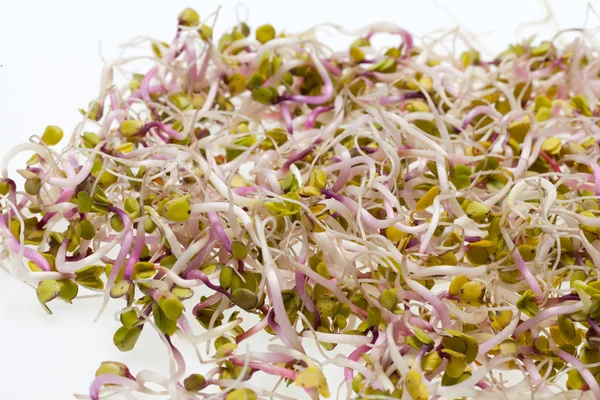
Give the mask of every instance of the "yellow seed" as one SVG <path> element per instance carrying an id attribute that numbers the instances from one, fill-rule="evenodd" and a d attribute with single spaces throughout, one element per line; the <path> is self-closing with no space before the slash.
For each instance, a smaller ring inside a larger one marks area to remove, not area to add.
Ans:
<path id="1" fill-rule="evenodd" d="M 408 102 L 406 109 L 410 112 L 430 112 L 429 106 L 424 101 L 418 100 L 415 100 Z"/>
<path id="2" fill-rule="evenodd" d="M 164 213 L 167 218 L 173 221 L 179 222 L 186 221 L 190 216 L 190 205 L 187 200 L 187 195 L 182 197 L 168 201 L 164 205 Z"/>
<path id="3" fill-rule="evenodd" d="M 551 326 L 550 329 L 550 334 L 552 339 L 557 346 L 561 346 L 565 344 L 566 344 L 560 332 L 560 330 L 558 326 Z"/>
<path id="4" fill-rule="evenodd" d="M 539 57 L 545 55 L 551 48 L 551 43 L 546 41 L 542 43 L 538 46 L 532 49 L 531 52 L 532 56 L 537 57 Z"/>
<path id="5" fill-rule="evenodd" d="M 128 137 L 133 136 L 138 134 L 145 124 L 143 121 L 139 120 L 126 120 L 121 123 L 119 129 L 122 134 L 126 137 Z"/>
<path id="6" fill-rule="evenodd" d="M 131 152 L 134 150 L 134 146 L 133 143 L 129 142 L 127 142 L 118 146 L 116 149 L 117 152 L 122 154 L 126 154 Z"/>
<path id="7" fill-rule="evenodd" d="M 560 139 L 556 138 L 548 138 L 550 139 L 546 139 L 542 146 L 542 150 L 547 153 L 554 155 L 559 153 L 562 146 Z"/>
<path id="8" fill-rule="evenodd" d="M 522 121 L 519 121 L 511 124 L 508 129 L 510 137 L 518 143 L 522 143 L 524 140 L 530 129 L 530 123 L 528 118 L 526 118 Z"/>
<path id="9" fill-rule="evenodd" d="M 245 178 L 242 176 L 238 174 L 235 174 L 231 179 L 231 184 L 232 188 L 239 188 L 247 186 L 247 182 Z"/>
<path id="10" fill-rule="evenodd" d="M 415 370 L 411 370 L 405 377 L 405 385 L 408 391 L 415 400 L 418 395 L 420 387 L 422 383 L 422 378 L 419 372 Z"/>
<path id="11" fill-rule="evenodd" d="M 491 316 L 491 321 L 490 325 L 491 325 L 493 329 L 499 331 L 505 328 L 511 322 L 513 314 L 512 310 L 503 310 L 501 311 L 496 311 L 492 317 Z"/>
<path id="12" fill-rule="evenodd" d="M 191 8 L 186 8 L 178 15 L 179 24 L 185 26 L 194 27 L 199 25 L 200 16 L 199 15 L 196 11 Z"/>
<path id="13" fill-rule="evenodd" d="M 550 109 L 552 106 L 552 102 L 547 96 L 543 95 L 539 95 L 535 98 L 534 111 L 538 112 L 541 108 L 546 108 Z"/>
<path id="14" fill-rule="evenodd" d="M 450 294 L 455 296 L 459 295 L 460 290 L 463 285 L 470 281 L 470 279 L 466 276 L 456 276 L 451 282 L 449 288 L 449 292 Z"/>
<path id="15" fill-rule="evenodd" d="M 389 226 L 391 227 L 386 228 L 386 237 L 391 241 L 395 243 L 398 242 L 408 235 L 405 232 L 401 231 L 395 227 L 393 226 Z"/>
<path id="16" fill-rule="evenodd" d="M 319 188 L 312 186 L 306 186 L 302 188 L 300 194 L 301 194 L 305 196 L 319 196 L 321 195 L 321 191 Z"/>
<path id="17" fill-rule="evenodd" d="M 427 91 L 431 91 L 433 87 L 433 80 L 429 76 L 423 75 L 419 80 L 419 82 L 423 88 Z"/>
<path id="18" fill-rule="evenodd" d="M 589 104 L 583 95 L 578 95 L 576 96 L 575 96 L 571 99 L 570 106 L 585 116 L 588 117 L 592 116 L 592 113 L 590 109 Z"/>
<path id="19" fill-rule="evenodd" d="M 42 135 L 41 140 L 45 145 L 52 146 L 58 144 L 63 137 L 64 134 L 62 129 L 58 126 L 48 125 Z"/>
<path id="20" fill-rule="evenodd" d="M 358 47 L 354 46 L 351 46 L 349 52 L 351 59 L 356 62 L 360 62 L 364 60 L 365 59 L 365 55 L 363 51 Z"/>
<path id="21" fill-rule="evenodd" d="M 474 220 L 480 220 L 484 219 L 489 215 L 491 211 L 489 207 L 485 204 L 476 201 L 472 201 L 474 202 L 469 203 L 465 211 L 468 217 Z"/>
<path id="22" fill-rule="evenodd" d="M 546 107 L 542 107 L 537 111 L 536 116 L 536 120 L 539 122 L 545 121 L 550 119 L 552 115 L 552 113 L 551 109 Z"/>
<path id="23" fill-rule="evenodd" d="M 275 38 L 275 30 L 272 25 L 265 24 L 257 28 L 256 33 L 256 38 L 259 42 L 263 44 Z"/>
<path id="24" fill-rule="evenodd" d="M 311 173 L 309 177 L 308 186 L 317 187 L 315 188 L 321 189 L 325 188 L 325 187 L 327 183 L 327 176 L 323 170 L 319 169 L 314 169 Z"/>
<path id="25" fill-rule="evenodd" d="M 501 356 L 506 357 L 516 357 L 518 354 L 518 348 L 517 344 L 514 339 L 508 339 L 504 341 L 499 345 L 500 351 Z"/>
<path id="26" fill-rule="evenodd" d="M 434 201 L 434 200 L 440 193 L 441 192 L 439 187 L 435 186 L 434 186 L 418 201 L 416 205 L 415 212 L 419 212 L 424 210 L 433 205 Z"/>
<path id="27" fill-rule="evenodd" d="M 466 283 L 460 288 L 458 296 L 461 301 L 475 301 L 483 299 L 485 295 L 485 285 L 480 282 L 472 281 Z"/>

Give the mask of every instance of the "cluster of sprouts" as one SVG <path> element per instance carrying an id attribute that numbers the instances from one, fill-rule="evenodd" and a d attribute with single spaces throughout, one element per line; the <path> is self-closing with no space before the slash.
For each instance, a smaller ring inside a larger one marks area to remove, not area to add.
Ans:
<path id="1" fill-rule="evenodd" d="M 443 44 L 448 36 L 418 42 L 408 32 L 392 24 L 375 24 L 355 32 L 323 25 L 298 34 L 288 34 L 266 24 L 253 30 L 242 22 L 219 38 L 213 38 L 214 14 L 204 20 L 191 8 L 180 13 L 175 38 L 169 44 L 143 37 L 134 44 L 147 46 L 148 55 L 121 58 L 104 67 L 100 95 L 82 112 L 85 117 L 68 139 L 56 125 L 10 151 L 2 162 L 0 231 L 3 269 L 34 286 L 41 305 L 49 312 L 57 298 L 71 303 L 82 288 L 103 296 L 102 312 L 109 300 L 123 302 L 113 340 L 119 351 L 132 351 L 141 335 L 158 334 L 168 350 L 170 375 L 131 370 L 117 361 L 103 361 L 88 391 L 92 400 L 117 392 L 131 399 L 138 393 L 180 399 L 289 399 L 284 386 L 295 385 L 308 398 L 384 399 L 473 398 L 600 398 L 600 112 L 596 99 L 600 94 L 600 56 L 586 30 L 569 42 L 528 40 L 510 47 L 494 59 L 484 60 L 464 36 L 453 32 L 454 40 L 467 50 L 458 54 Z M 316 30 L 328 28 L 354 36 L 347 49 L 336 52 L 315 38 Z M 25 168 L 16 170 L 25 181 L 21 188 L 8 175 L 9 161 L 20 152 L 33 153 Z M 143 74 L 133 73 L 124 87 L 113 85 L 113 75 L 140 61 L 152 64 Z M 382 34 L 397 36 L 397 47 L 373 48 L 372 37 Z M 339 368 L 344 380 L 335 383 L 324 371 L 325 366 Z M 269 374 L 282 384 L 270 389 L 259 382 Z M 263 335 L 266 348 L 250 348 L 247 341 Z M 185 368 L 189 358 L 197 358 L 204 370 Z M 197 350 L 186 355 L 179 349 L 185 341 Z"/>

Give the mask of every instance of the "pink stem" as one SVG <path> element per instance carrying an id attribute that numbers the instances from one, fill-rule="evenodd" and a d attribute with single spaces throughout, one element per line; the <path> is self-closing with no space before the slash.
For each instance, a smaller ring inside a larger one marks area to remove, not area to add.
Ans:
<path id="1" fill-rule="evenodd" d="M 515 338 L 519 336 L 524 332 L 528 330 L 537 325 L 543 321 L 548 319 L 554 317 L 561 315 L 574 313 L 580 310 L 582 306 L 581 302 L 570 305 L 563 305 L 545 309 L 540 312 L 532 318 L 531 318 L 517 326 L 512 336 Z"/>
<path id="2" fill-rule="evenodd" d="M 239 335 L 235 338 L 238 344 L 242 341 L 258 333 L 263 331 L 266 326 L 268 326 L 269 322 L 267 317 L 262 318 L 258 323 L 247 330 L 243 333 Z"/>
<path id="3" fill-rule="evenodd" d="M 211 226 L 212 230 L 224 247 L 231 255 L 232 252 L 232 244 L 223 227 L 220 219 L 216 212 L 210 212 L 208 213 Z"/>
<path id="4" fill-rule="evenodd" d="M 307 294 L 306 289 L 306 277 L 301 271 L 297 270 L 295 272 L 295 277 L 296 289 L 299 297 L 306 307 L 308 311 L 314 314 L 315 318 L 315 326 L 319 326 L 321 324 L 321 320 L 320 315 L 315 306 L 311 297 Z"/>
<path id="5" fill-rule="evenodd" d="M 137 232 L 136 237 L 134 242 L 134 246 L 130 256 L 125 266 L 124 275 L 124 279 L 130 280 L 133 275 L 134 269 L 134 265 L 138 262 L 144 246 L 145 244 L 145 238 L 144 223 L 138 223 Z"/>
<path id="6" fill-rule="evenodd" d="M 329 105 L 331 106 L 319 106 L 312 110 L 310 114 L 309 114 L 305 123 L 305 127 L 306 129 L 310 129 L 314 127 L 316 123 L 316 121 L 319 115 L 326 112 L 330 111 L 334 109 L 334 105 Z"/>
<path id="7" fill-rule="evenodd" d="M 92 400 L 99 400 L 100 391 L 102 387 L 108 384 L 117 385 L 132 388 L 130 389 L 138 390 L 144 386 L 135 381 L 131 379 L 124 377 L 116 375 L 110 374 L 104 374 L 95 378 L 91 385 L 89 390 L 89 394 Z"/>
<path id="8" fill-rule="evenodd" d="M 520 254 L 519 250 L 515 248 L 512 253 L 512 257 L 516 264 L 522 276 L 527 282 L 532 290 L 536 295 L 542 295 L 543 292 L 536 279 L 527 266 L 525 262 Z"/>
<path id="9" fill-rule="evenodd" d="M 596 399 L 600 399 L 600 386 L 596 380 L 593 374 L 583 364 L 580 360 L 574 357 L 568 353 L 560 349 L 555 349 L 556 354 L 565 361 L 575 367 L 579 372 L 582 376 L 591 391 Z"/>
<path id="10" fill-rule="evenodd" d="M 290 134 L 294 133 L 293 132 L 292 115 L 288 106 L 286 102 L 282 102 L 281 104 L 280 102 L 280 110 L 287 129 Z"/>

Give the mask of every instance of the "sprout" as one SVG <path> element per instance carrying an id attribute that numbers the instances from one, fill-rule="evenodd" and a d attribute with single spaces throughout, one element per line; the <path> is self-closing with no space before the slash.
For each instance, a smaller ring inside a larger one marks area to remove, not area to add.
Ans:
<path id="1" fill-rule="evenodd" d="M 307 398 L 328 397 L 333 386 L 343 398 L 529 398 L 550 389 L 560 397 L 600 396 L 600 282 L 598 278 L 600 227 L 600 148 L 598 144 L 598 48 L 588 29 L 572 42 L 530 40 L 510 47 L 491 61 L 456 33 L 419 39 L 393 24 L 373 24 L 338 51 L 315 38 L 313 30 L 284 34 L 268 23 L 254 30 L 241 21 L 213 42 L 212 23 L 188 7 L 173 21 L 174 39 L 166 44 L 148 39 L 148 57 L 126 56 L 117 62 L 127 81 L 112 80 L 109 66 L 103 74 L 100 96 L 90 102 L 80 127 L 58 150 L 64 132 L 54 125 L 7 153 L 4 167 L 21 151 L 33 152 L 19 173 L 19 186 L 5 167 L 0 182 L 0 232 L 4 269 L 33 286 L 45 311 L 53 300 L 78 301 L 82 289 L 103 293 L 100 315 L 109 301 L 122 307 L 115 320 L 113 343 L 120 351 L 133 351 L 142 331 L 156 335 L 165 346 L 170 368 L 167 377 L 145 369 L 134 375 L 116 360 L 102 363 L 89 389 L 92 400 L 116 390 L 129 399 L 140 393 L 178 399 L 214 397 L 229 400 L 286 397 L 284 385 L 266 389 L 260 378 L 266 374 L 306 392 Z M 370 41 L 379 31 L 401 36 L 401 46 L 382 49 Z M 510 386 L 500 377 L 504 370 L 518 370 L 523 381 Z M 346 385 L 332 381 L 334 368 L 342 369 Z M 188 362 L 196 355 L 201 369 L 190 375 Z M 456 38 L 468 48 L 452 54 Z M 258 338 L 248 350 L 245 341 L 253 335 Z M 208 358 L 197 349 L 207 341 Z M 143 351 L 153 352 L 156 341 L 147 343 Z"/>

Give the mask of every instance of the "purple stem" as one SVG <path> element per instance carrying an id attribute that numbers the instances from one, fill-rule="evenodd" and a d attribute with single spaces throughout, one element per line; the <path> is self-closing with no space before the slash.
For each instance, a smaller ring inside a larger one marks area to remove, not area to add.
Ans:
<path id="1" fill-rule="evenodd" d="M 232 296 L 224 289 L 220 286 L 213 284 L 205 273 L 199 270 L 193 270 L 188 273 L 187 279 L 190 280 L 196 279 L 202 281 L 206 286 L 215 291 L 225 295 L 229 298 Z"/>
<path id="2" fill-rule="evenodd" d="M 130 280 L 133 275 L 134 269 L 134 265 L 138 262 L 144 246 L 145 244 L 145 236 L 144 227 L 143 223 L 138 223 L 137 232 L 134 242 L 134 246 L 129 258 L 125 266 L 124 273 L 124 279 Z"/>
<path id="3" fill-rule="evenodd" d="M 587 369 L 581 361 L 570 354 L 560 349 L 555 349 L 556 354 L 565 361 L 573 366 L 581 375 L 594 395 L 595 399 L 600 399 L 600 386 L 593 375 L 588 368 Z"/>
<path id="4" fill-rule="evenodd" d="M 321 322 L 320 314 L 317 309 L 311 298 L 306 291 L 306 277 L 301 271 L 297 270 L 295 272 L 295 278 L 296 288 L 298 295 L 301 300 L 305 305 L 308 311 L 314 314 L 315 318 L 315 327 L 320 326 Z"/>
<path id="5" fill-rule="evenodd" d="M 57 199 L 55 203 L 56 204 L 67 202 L 74 196 L 75 192 L 75 188 L 65 188 L 62 192 Z M 43 229 L 46 224 L 56 213 L 56 212 L 47 213 L 38 223 L 37 226 L 38 229 Z"/>
<path id="6" fill-rule="evenodd" d="M 514 248 L 512 252 L 512 257 L 516 264 L 522 277 L 525 279 L 532 290 L 536 295 L 542 295 L 543 292 L 536 279 L 527 266 L 520 253 L 518 249 Z"/>
<path id="7" fill-rule="evenodd" d="M 356 361 L 360 358 L 362 354 L 368 352 L 373 347 L 365 344 L 360 346 L 351 353 L 347 358 L 352 361 Z M 344 377 L 346 381 L 352 381 L 353 377 L 353 369 L 345 367 L 344 370 Z M 375 328 L 371 330 L 373 333 L 373 337 L 371 342 L 371 346 L 376 341 L 379 335 L 379 331 Z"/>
<path id="8" fill-rule="evenodd" d="M 513 334 L 513 338 L 516 338 L 524 332 L 543 321 L 548 319 L 554 317 L 565 314 L 570 314 L 579 311 L 581 308 L 581 303 L 576 303 L 571 305 L 563 305 L 545 309 L 540 312 L 534 317 L 527 320 L 518 325 Z"/>
<path id="9" fill-rule="evenodd" d="M 461 128 L 464 130 L 473 120 L 473 119 L 482 114 L 488 114 L 497 119 L 503 117 L 500 113 L 491 107 L 485 105 L 481 105 L 475 107 L 468 113 L 463 122 Z"/>
<path id="10" fill-rule="evenodd" d="M 587 321 L 592 329 L 596 335 L 600 336 L 600 327 L 596 321 L 587 316 Z"/>
<path id="11" fill-rule="evenodd" d="M 306 129 L 310 129 L 314 127 L 316 123 L 317 117 L 323 113 L 330 111 L 334 109 L 334 105 L 329 105 L 331 106 L 319 106 L 312 110 L 308 116 L 306 121 L 305 123 L 305 127 Z"/>
<path id="12" fill-rule="evenodd" d="M 282 172 L 286 173 L 289 169 L 290 166 L 297 161 L 298 161 L 302 159 L 312 152 L 314 145 L 312 145 L 307 148 L 297 153 L 286 161 L 281 168 Z"/>
<path id="13" fill-rule="evenodd" d="M 183 273 L 183 278 L 187 278 L 190 272 L 197 269 L 204 261 L 206 257 L 214 247 L 214 245 L 216 240 L 211 232 L 211 237 L 206 245 L 196 256 L 188 265 L 185 269 Z"/>
<path id="14" fill-rule="evenodd" d="M 151 121 L 142 128 L 140 132 L 141 135 L 145 135 L 149 130 L 153 128 L 157 128 L 164 132 L 172 138 L 177 140 L 181 140 L 185 139 L 185 133 L 176 131 L 164 123 L 155 121 Z"/>
<path id="15" fill-rule="evenodd" d="M 214 212 L 209 212 L 208 214 L 211 225 L 212 230 L 227 251 L 232 255 L 232 247 L 231 242 L 224 229 L 221 223 L 219 216 Z"/>

